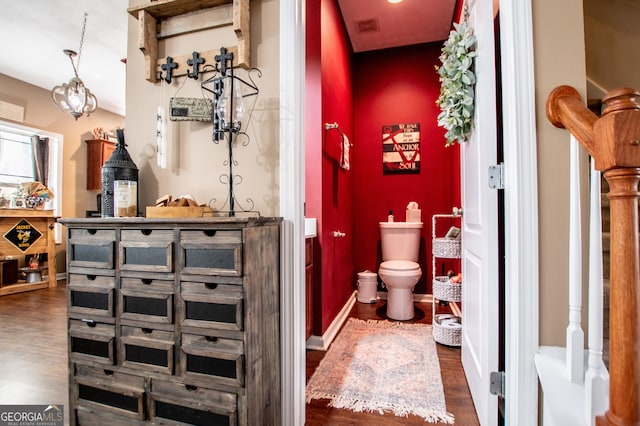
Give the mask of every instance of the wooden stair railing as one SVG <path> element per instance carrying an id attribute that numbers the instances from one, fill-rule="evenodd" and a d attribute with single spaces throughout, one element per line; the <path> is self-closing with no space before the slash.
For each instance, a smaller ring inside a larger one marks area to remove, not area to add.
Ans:
<path id="1" fill-rule="evenodd" d="M 570 86 L 559 86 L 550 93 L 546 106 L 547 117 L 554 126 L 568 129 L 594 159 L 596 169 L 602 171 L 609 185 L 610 215 L 610 344 L 609 367 L 610 378 L 609 409 L 604 415 L 596 417 L 596 425 L 640 426 L 640 254 L 638 216 L 640 169 L 640 91 L 628 88 L 614 89 L 603 98 L 603 115 L 599 118 L 584 105 L 578 92 Z"/>

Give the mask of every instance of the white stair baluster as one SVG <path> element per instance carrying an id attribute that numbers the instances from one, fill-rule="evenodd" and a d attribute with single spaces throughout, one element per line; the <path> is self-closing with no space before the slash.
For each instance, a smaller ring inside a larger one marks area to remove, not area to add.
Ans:
<path id="1" fill-rule="evenodd" d="M 591 158 L 590 210 L 589 253 L 589 300 L 588 305 L 589 309 L 588 324 L 588 367 L 585 377 L 585 419 L 588 426 L 595 425 L 595 416 L 602 414 L 608 409 L 609 381 L 609 374 L 602 359 L 603 343 L 603 271 L 602 248 L 602 238 L 600 172 L 594 169 L 594 162 Z"/>
<path id="2" fill-rule="evenodd" d="M 580 153 L 578 141 L 571 135 L 570 148 L 570 220 L 569 251 L 569 324 L 566 330 L 566 366 L 570 381 L 576 384 L 582 384 L 584 372 L 584 334 L 581 325 L 582 273 L 581 275 L 582 261 L 581 251 L 580 188 L 579 157 Z"/>

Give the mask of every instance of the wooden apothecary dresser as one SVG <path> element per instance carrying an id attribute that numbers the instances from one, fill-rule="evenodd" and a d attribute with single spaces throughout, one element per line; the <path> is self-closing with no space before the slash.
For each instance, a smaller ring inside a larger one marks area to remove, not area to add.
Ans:
<path id="1" fill-rule="evenodd" d="M 279 258 L 280 218 L 241 218 L 156 219 L 152 218 L 94 219 L 61 219 L 67 230 L 67 253 L 70 409 L 72 425 L 120 424 L 281 425 L 279 286 Z"/>

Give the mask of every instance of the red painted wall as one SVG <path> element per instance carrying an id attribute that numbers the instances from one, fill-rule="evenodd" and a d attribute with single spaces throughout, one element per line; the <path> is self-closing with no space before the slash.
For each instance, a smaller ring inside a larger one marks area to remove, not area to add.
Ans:
<path id="1" fill-rule="evenodd" d="M 379 233 L 378 221 L 386 220 L 388 210 L 393 210 L 397 221 L 404 221 L 405 207 L 409 201 L 416 201 L 422 209 L 423 226 L 420 259 L 423 275 L 415 290 L 420 293 L 430 292 L 431 272 L 431 214 L 446 213 L 459 204 L 459 148 L 444 148 L 444 131 L 435 124 L 438 111 L 435 101 L 439 93 L 439 82 L 434 67 L 438 62 L 441 44 L 437 43 L 353 55 L 336 0 L 306 0 L 307 49 L 306 88 L 306 129 L 305 200 L 306 216 L 318 218 L 318 236 L 314 245 L 314 334 L 322 335 L 333 321 L 356 287 L 357 272 L 367 269 L 376 271 L 380 262 Z M 382 125 L 417 122 L 421 124 L 421 173 L 417 175 L 382 175 Z M 351 170 L 343 170 L 327 152 L 327 147 L 341 142 L 338 130 L 325 130 L 325 123 L 337 123 L 352 143 L 350 154 Z M 344 237 L 333 236 L 335 231 L 344 233 Z M 444 223 L 443 233 L 450 224 Z"/>
<path id="2" fill-rule="evenodd" d="M 354 83 L 355 145 L 353 163 L 355 182 L 354 200 L 356 220 L 354 254 L 356 271 L 370 270 L 377 271 L 381 258 L 379 239 L 379 222 L 387 220 L 388 211 L 393 210 L 396 221 L 404 221 L 407 204 L 411 201 L 417 202 L 422 211 L 423 230 L 419 263 L 424 275 L 415 288 L 416 293 L 431 293 L 431 218 L 433 214 L 450 213 L 453 207 L 458 205 L 460 197 L 459 172 L 459 150 L 457 146 L 446 148 L 444 144 L 444 130 L 437 126 L 436 118 L 439 112 L 435 102 L 439 94 L 439 80 L 434 68 L 439 62 L 441 43 L 431 43 L 357 54 L 354 58 Z M 382 175 L 382 125 L 420 122 L 420 141 L 421 161 L 420 174 Z M 450 224 L 442 222 L 444 233 Z M 445 268 L 457 266 L 446 263 Z M 439 273 L 441 266 L 439 261 L 437 268 Z"/>
<path id="3" fill-rule="evenodd" d="M 340 168 L 335 159 L 327 155 L 328 148 L 341 141 L 339 130 L 325 130 L 325 123 L 337 123 L 350 140 L 353 136 L 352 57 L 351 48 L 336 0 L 308 0 L 306 12 L 307 23 L 306 116 L 307 135 L 306 148 L 306 216 L 318 218 L 318 237 L 314 245 L 314 334 L 320 335 L 325 331 L 352 294 L 354 286 L 353 243 L 352 221 L 353 217 L 353 175 L 350 171 Z M 345 235 L 336 237 L 334 231 Z"/>

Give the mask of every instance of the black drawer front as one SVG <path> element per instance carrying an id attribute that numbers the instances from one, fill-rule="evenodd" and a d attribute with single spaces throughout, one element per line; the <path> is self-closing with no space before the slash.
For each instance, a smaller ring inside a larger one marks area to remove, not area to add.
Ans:
<path id="1" fill-rule="evenodd" d="M 197 373 L 231 379 L 238 380 L 237 361 L 235 360 L 211 358 L 212 357 L 186 354 L 186 372 Z"/>
<path id="2" fill-rule="evenodd" d="M 70 354 L 72 361 L 89 362 L 97 362 L 102 364 L 113 365 L 115 362 L 115 349 L 114 345 L 115 335 L 115 325 L 98 323 L 92 320 L 70 320 L 69 328 Z"/>
<path id="3" fill-rule="evenodd" d="M 236 308 L 234 305 L 210 303 L 191 301 L 186 301 L 186 319 L 189 320 L 205 321 L 231 324 L 235 323 L 236 317 Z"/>
<path id="4" fill-rule="evenodd" d="M 111 357 L 113 347 L 112 342 L 104 341 L 98 341 L 86 338 L 71 336 L 71 352 L 74 353 L 83 354 L 108 359 Z"/>
<path id="5" fill-rule="evenodd" d="M 143 370 L 152 371 L 169 374 L 173 374 L 174 366 L 174 352 L 175 342 L 173 331 L 159 330 L 151 328 L 142 327 L 122 326 L 119 346 L 120 352 L 120 357 L 123 366 L 136 368 L 138 370 Z"/>
<path id="6" fill-rule="evenodd" d="M 182 281 L 181 285 L 180 304 L 180 315 L 181 323 L 186 326 L 192 326 L 240 331 L 243 330 L 243 288 L 239 285 Z"/>
<path id="7" fill-rule="evenodd" d="M 150 397 L 150 408 L 149 412 L 151 421 L 155 424 L 176 424 L 174 423 L 207 426 L 213 425 L 238 426 L 238 399 L 237 394 L 183 384 L 165 382 L 152 379 Z"/>
<path id="8" fill-rule="evenodd" d="M 173 323 L 173 295 L 170 293 L 152 293 L 120 290 L 120 302 L 119 306 L 121 318 L 126 320 L 145 321 L 160 323 Z"/>
<path id="9" fill-rule="evenodd" d="M 237 299 L 226 303 L 222 302 L 218 303 L 214 302 L 201 302 L 193 300 L 184 300 L 184 319 L 183 324 L 188 325 L 204 327 L 210 327 L 242 331 L 242 299 Z"/>
<path id="10" fill-rule="evenodd" d="M 114 246 L 113 242 L 106 242 L 102 244 L 72 244 L 71 247 L 72 248 L 70 260 L 70 266 L 80 266 L 113 269 L 113 262 Z"/>
<path id="11" fill-rule="evenodd" d="M 114 289 L 83 287 L 73 287 L 69 286 L 69 312 L 84 315 L 91 316 L 114 317 Z"/>
<path id="12" fill-rule="evenodd" d="M 146 378 L 122 373 L 117 371 L 80 364 L 74 364 L 75 374 L 71 396 L 73 405 L 78 409 L 101 410 L 119 416 L 125 416 L 133 419 L 144 420 L 146 415 Z"/>
<path id="13" fill-rule="evenodd" d="M 206 426 L 231 426 L 236 424 L 235 419 L 235 414 L 221 414 L 209 411 L 200 410 L 195 408 L 182 406 L 167 402 L 161 401 L 154 401 L 154 406 L 155 416 L 158 418 L 177 421 L 188 424 Z"/>
<path id="14" fill-rule="evenodd" d="M 180 232 L 181 264 L 181 270 L 184 274 L 207 275 L 242 276 L 242 233 L 238 230 L 185 230 Z"/>
<path id="15" fill-rule="evenodd" d="M 180 369 L 183 376 L 193 378 L 204 378 L 211 382 L 240 387 L 244 386 L 244 345 L 242 340 L 215 336 L 209 336 L 187 333 L 183 333 L 180 364 Z"/>
<path id="16" fill-rule="evenodd" d="M 77 307 L 101 310 L 107 310 L 111 308 L 110 304 L 109 295 L 108 293 L 98 293 L 85 291 L 73 290 L 71 292 L 71 305 Z"/>
<path id="17" fill-rule="evenodd" d="M 156 366 L 160 366 L 166 369 L 169 362 L 169 355 L 166 350 L 130 344 L 125 344 L 125 362 L 128 361 L 139 363 L 148 364 Z"/>
<path id="18" fill-rule="evenodd" d="M 205 268 L 225 270 L 231 270 L 235 268 L 236 254 L 234 248 L 222 249 L 224 248 L 214 249 L 201 249 L 191 248 L 185 250 L 185 268 L 189 269 L 194 268 Z"/>
<path id="19" fill-rule="evenodd" d="M 120 270 L 125 271 L 168 272 L 173 272 L 173 241 L 174 235 L 172 230 L 160 230 L 143 229 L 139 230 L 122 230 L 121 235 L 121 240 L 119 245 L 120 255 Z"/>
<path id="20" fill-rule="evenodd" d="M 139 396 L 132 395 L 128 395 L 117 392 L 86 385 L 80 384 L 78 386 L 78 399 L 93 402 L 103 405 L 116 408 L 137 414 L 139 411 Z"/>

